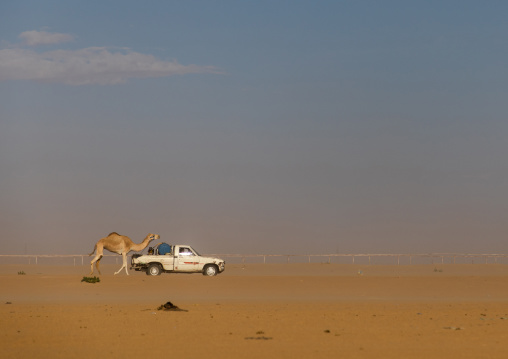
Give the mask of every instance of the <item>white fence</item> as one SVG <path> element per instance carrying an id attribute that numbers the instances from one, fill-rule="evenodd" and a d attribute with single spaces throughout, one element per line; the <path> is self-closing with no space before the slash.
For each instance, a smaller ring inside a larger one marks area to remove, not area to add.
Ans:
<path id="1" fill-rule="evenodd" d="M 426 264 L 430 263 L 437 264 L 477 263 L 488 264 L 492 263 L 501 264 L 508 264 L 508 254 L 475 254 L 453 253 L 431 253 L 429 254 L 208 254 L 207 256 L 219 257 L 225 259 L 229 263 L 309 263 L 374 264 L 395 264 L 399 265 Z M 0 264 L 14 263 L 45 264 L 89 265 L 91 258 L 87 255 L 80 254 L 72 255 L 4 255 L 0 254 Z M 121 263 L 121 256 L 113 254 L 105 254 L 102 263 Z"/>
<path id="2" fill-rule="evenodd" d="M 267 254 L 255 255 L 233 254 L 211 255 L 228 259 L 235 259 L 239 262 L 246 263 L 292 263 L 296 262 L 301 263 L 305 262 L 310 263 L 324 263 L 377 264 L 412 264 L 435 263 L 445 264 L 470 263 L 482 263 L 486 264 L 491 263 L 508 263 L 508 254 L 476 254 L 454 253 L 431 253 L 429 254 L 295 254 Z"/>

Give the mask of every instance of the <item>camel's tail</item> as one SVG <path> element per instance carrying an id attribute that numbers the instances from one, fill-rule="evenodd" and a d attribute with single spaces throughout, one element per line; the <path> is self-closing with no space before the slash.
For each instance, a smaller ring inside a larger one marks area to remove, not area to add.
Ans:
<path id="1" fill-rule="evenodd" d="M 97 247 L 97 243 L 96 245 L 95 243 L 94 250 L 88 255 L 91 256 L 95 253 Z"/>

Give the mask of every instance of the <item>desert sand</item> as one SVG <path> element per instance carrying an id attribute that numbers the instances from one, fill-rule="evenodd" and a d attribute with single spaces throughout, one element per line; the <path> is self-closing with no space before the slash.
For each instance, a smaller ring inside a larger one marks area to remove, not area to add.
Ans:
<path id="1" fill-rule="evenodd" d="M 216 277 L 205 277 L 199 274 L 164 274 L 158 277 L 150 277 L 140 272 L 113 274 L 120 266 L 111 264 L 103 265 L 99 283 L 80 282 L 83 276 L 88 276 L 89 265 L 65 266 L 2 264 L 0 270 L 0 358 L 76 358 L 109 357 L 114 358 L 141 357 L 274 358 L 508 358 L 508 266 L 501 264 L 388 265 L 371 265 L 301 263 L 297 264 L 229 264 L 224 273 Z M 156 308 L 168 301 L 187 311 L 160 311 Z"/>

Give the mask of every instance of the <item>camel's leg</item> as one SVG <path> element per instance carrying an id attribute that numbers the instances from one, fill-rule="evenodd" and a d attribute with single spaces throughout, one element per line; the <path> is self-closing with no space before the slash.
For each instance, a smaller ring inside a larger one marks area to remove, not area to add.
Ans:
<path id="1" fill-rule="evenodd" d="M 127 254 L 126 252 L 123 256 L 123 262 L 124 262 L 123 264 L 125 268 L 126 274 L 129 275 L 127 263 Z"/>
<path id="2" fill-rule="evenodd" d="M 116 272 L 114 273 L 115 275 L 122 271 L 122 270 L 125 266 L 125 268 L 128 276 L 129 274 L 127 270 L 127 262 L 126 253 L 122 253 L 123 260 L 123 264 L 121 268 Z"/>
<path id="3" fill-rule="evenodd" d="M 93 266 L 95 262 L 97 269 L 100 275 L 99 262 L 103 255 L 97 254 L 91 262 L 91 270 L 90 275 L 92 275 L 94 270 L 93 271 Z"/>
<path id="4" fill-rule="evenodd" d="M 99 274 L 101 274 L 99 266 L 100 260 L 101 260 L 103 256 L 101 255 L 99 259 L 98 259 L 96 263 L 96 267 L 97 269 Z"/>

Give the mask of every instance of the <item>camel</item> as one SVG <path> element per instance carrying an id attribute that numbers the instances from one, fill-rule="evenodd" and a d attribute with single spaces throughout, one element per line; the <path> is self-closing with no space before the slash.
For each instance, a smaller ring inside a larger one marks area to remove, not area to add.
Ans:
<path id="1" fill-rule="evenodd" d="M 118 271 L 113 274 L 117 275 L 124 267 L 127 274 L 129 276 L 127 265 L 127 254 L 131 251 L 140 251 L 147 247 L 149 243 L 155 239 L 159 239 L 160 235 L 149 233 L 140 244 L 133 243 L 129 237 L 121 235 L 115 232 L 111 232 L 108 236 L 101 239 L 96 243 L 93 251 L 88 256 L 92 256 L 97 249 L 97 252 L 94 258 L 91 262 L 91 271 L 90 275 L 92 275 L 94 270 L 93 267 L 94 262 L 100 275 L 99 263 L 103 255 L 103 249 L 122 255 L 123 259 L 123 265 Z"/>

